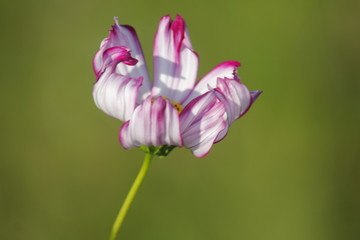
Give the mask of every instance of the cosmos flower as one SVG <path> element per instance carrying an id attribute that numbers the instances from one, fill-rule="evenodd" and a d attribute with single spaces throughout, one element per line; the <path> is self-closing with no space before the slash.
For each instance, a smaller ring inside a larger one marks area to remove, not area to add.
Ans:
<path id="1" fill-rule="evenodd" d="M 125 25 L 119 25 L 117 18 L 109 33 L 109 37 L 103 40 L 100 47 L 93 60 L 93 68 L 97 79 L 93 91 L 93 96 L 97 107 L 109 115 L 125 122 L 121 127 L 119 135 L 120 142 L 125 149 L 143 146 L 169 146 L 188 147 L 196 157 L 203 157 L 209 152 L 213 144 L 223 139 L 226 135 L 231 124 L 246 113 L 261 91 L 250 92 L 237 75 L 237 69 L 241 64 L 236 61 L 222 62 L 197 82 L 198 56 L 192 47 L 186 25 L 182 17 L 178 16 L 173 21 L 168 15 L 161 18 L 155 38 L 153 54 L 154 66 L 153 83 L 151 82 L 141 47 L 136 32 L 132 27 Z"/>

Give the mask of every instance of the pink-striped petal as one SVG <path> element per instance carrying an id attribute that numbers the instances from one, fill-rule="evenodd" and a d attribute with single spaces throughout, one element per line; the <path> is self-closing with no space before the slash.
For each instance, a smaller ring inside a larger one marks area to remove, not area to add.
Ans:
<path id="1" fill-rule="evenodd" d="M 223 78 L 236 79 L 238 78 L 237 73 L 237 68 L 241 66 L 240 62 L 234 61 L 228 61 L 222 63 L 218 65 L 202 78 L 196 85 L 191 93 L 188 97 L 184 102 L 183 105 L 185 106 L 192 100 L 208 91 L 209 91 L 209 86 L 212 88 L 216 88 L 217 80 L 219 78 Z"/>
<path id="2" fill-rule="evenodd" d="M 228 127 L 237 119 L 245 113 L 249 108 L 251 104 L 251 97 L 250 93 L 247 88 L 244 84 L 240 83 L 238 79 L 226 79 L 218 78 L 217 83 L 217 88 L 213 90 L 215 90 L 217 96 L 225 105 L 226 110 Z M 216 142 L 220 141 L 227 135 L 228 128 L 222 131 L 217 137 Z"/>
<path id="3" fill-rule="evenodd" d="M 244 84 L 240 83 L 238 79 L 226 79 L 218 78 L 217 83 L 217 88 L 215 89 L 218 94 L 217 95 L 221 100 L 221 101 L 225 103 L 227 115 L 228 124 L 230 125 L 247 111 L 251 104 L 251 94 L 247 88 Z"/>
<path id="4" fill-rule="evenodd" d="M 186 106 L 180 115 L 180 127 L 184 145 L 192 150 L 193 154 L 197 157 L 203 157 L 207 155 L 220 132 L 227 128 L 226 111 L 224 103 L 220 102 L 213 91 L 210 91 L 194 99 Z"/>
<path id="5" fill-rule="evenodd" d="M 125 47 L 131 50 L 133 57 L 139 61 L 135 66 L 131 65 L 123 65 L 125 64 L 118 65 L 117 72 L 122 75 L 127 77 L 136 78 L 143 77 L 143 84 L 140 89 L 139 98 L 139 103 L 141 99 L 145 99 L 146 96 L 150 94 L 150 83 L 149 76 L 145 60 L 143 54 L 141 46 L 136 33 L 134 29 L 130 26 L 124 25 L 119 25 L 116 17 L 115 19 L 115 23 L 112 27 L 112 30 L 109 31 L 109 37 L 103 40 L 101 44 L 100 49 L 96 54 L 93 60 L 93 67 L 94 71 L 98 79 L 101 72 L 104 60 L 104 52 L 108 49 L 114 47 Z"/>
<path id="6" fill-rule="evenodd" d="M 180 133 L 179 120 L 179 116 L 177 112 L 170 103 L 169 101 L 160 97 L 155 99 L 148 97 L 143 103 L 136 108 L 130 120 L 121 127 L 119 138 L 122 145 L 126 150 L 134 147 L 138 147 L 143 145 L 150 146 L 155 146 L 168 145 L 181 146 L 183 145 Z"/>
<path id="7" fill-rule="evenodd" d="M 137 105 L 137 101 L 138 93 L 140 87 L 143 81 L 143 77 L 136 78 L 132 78 L 123 76 L 115 72 L 115 68 L 113 63 L 112 66 L 108 66 L 105 70 L 100 76 L 98 80 L 95 84 L 93 90 L 93 96 L 97 107 L 109 115 L 122 121 L 126 121 L 130 119 L 134 110 Z M 119 64 L 129 63 L 133 60 L 125 60 Z"/>
<path id="8" fill-rule="evenodd" d="M 250 108 L 252 104 L 256 99 L 262 92 L 260 91 L 254 91 L 250 92 L 245 85 L 241 83 L 238 79 L 230 79 L 224 78 L 226 79 L 219 78 L 217 82 L 217 87 L 218 88 L 214 89 L 218 98 L 225 104 L 227 116 L 228 127 L 237 119 L 244 115 Z M 224 129 L 217 137 L 216 142 L 220 141 L 226 136 L 228 129 Z"/>
<path id="9" fill-rule="evenodd" d="M 161 20 L 155 37 L 154 50 L 154 85 L 152 91 L 152 96 L 165 96 L 172 100 L 182 103 L 190 93 L 194 85 L 196 79 L 198 66 L 198 55 L 193 51 L 186 25 L 184 20 L 179 16 L 177 16 L 175 21 L 171 20 L 170 16 L 164 16 Z"/>
<path id="10" fill-rule="evenodd" d="M 243 117 L 241 116 L 245 115 L 252 105 L 256 100 L 262 93 L 262 91 L 256 90 L 255 91 L 251 91 L 250 94 L 251 98 L 251 102 L 247 109 L 241 113 L 240 117 Z"/>
<path id="11" fill-rule="evenodd" d="M 126 65 L 130 65 L 132 66 L 137 64 L 138 63 L 137 59 L 133 58 L 130 53 L 130 50 L 124 47 L 113 47 L 106 49 L 102 54 L 102 60 L 101 65 L 98 66 L 97 74 L 97 80 L 99 79 L 101 75 L 107 68 L 111 68 L 111 72 L 115 72 L 116 70 L 116 66 L 121 62 L 125 64 Z"/>

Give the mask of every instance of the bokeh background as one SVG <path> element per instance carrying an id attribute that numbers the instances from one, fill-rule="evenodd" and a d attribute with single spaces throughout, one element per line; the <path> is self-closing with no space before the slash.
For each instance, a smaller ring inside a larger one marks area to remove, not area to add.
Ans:
<path id="1" fill-rule="evenodd" d="M 91 60 L 113 21 L 113 16 L 119 16 L 121 24 L 130 24 L 136 28 L 150 67 L 154 34 L 160 17 L 166 14 L 180 14 L 186 19 L 194 47 L 200 56 L 199 78 L 223 60 L 238 60 L 244 65 L 238 70 L 242 80 L 251 90 L 259 89 L 265 91 L 246 116 L 235 122 L 225 140 L 215 145 L 209 155 L 202 159 L 197 159 L 186 149 L 176 149 L 166 159 L 155 159 L 123 226 L 119 239 L 210 240 L 231 239 L 256 240 L 360 240 L 360 133 L 359 129 L 360 111 L 359 77 L 360 49 L 360 2 L 355 0 L 249 1 L 198 1 L 188 0 L 178 1 L 148 0 L 128 1 L 78 1 L 62 0 L 9 1 L 1 0 L 0 4 L 1 48 L 1 70 L 0 105 L 1 109 L 0 176 L 0 239 L 26 240 L 107 239 L 110 228 L 121 204 L 142 162 L 143 153 L 138 150 L 125 151 L 118 143 L 117 136 L 121 122 L 106 115 L 95 107 L 91 94 L 94 77 L 91 66 Z"/>

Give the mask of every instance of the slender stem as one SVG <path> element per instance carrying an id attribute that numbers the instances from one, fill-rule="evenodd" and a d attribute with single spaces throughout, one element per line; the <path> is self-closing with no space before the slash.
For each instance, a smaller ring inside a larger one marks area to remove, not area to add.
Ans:
<path id="1" fill-rule="evenodd" d="M 109 240 L 115 240 L 118 233 L 125 218 L 131 204 L 147 172 L 154 154 L 148 153 L 147 152 L 143 162 L 143 163 L 139 172 L 127 196 L 117 216 L 112 228 L 111 234 Z"/>

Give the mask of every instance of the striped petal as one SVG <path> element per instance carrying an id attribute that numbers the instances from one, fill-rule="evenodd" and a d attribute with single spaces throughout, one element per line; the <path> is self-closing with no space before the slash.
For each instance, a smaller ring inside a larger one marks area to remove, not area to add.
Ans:
<path id="1" fill-rule="evenodd" d="M 194 85 L 196 79 L 198 64 L 198 55 L 193 51 L 186 25 L 184 20 L 180 16 L 176 16 L 176 20 L 172 21 L 170 16 L 164 16 L 161 20 L 155 37 L 154 52 L 154 85 L 152 91 L 152 96 L 165 96 L 172 100 L 182 103 L 190 93 Z"/>
<path id="2" fill-rule="evenodd" d="M 203 157 L 208 154 L 219 133 L 224 129 L 227 128 L 226 111 L 224 103 L 220 102 L 213 90 L 194 99 L 186 106 L 180 115 L 180 127 L 183 140 L 186 147 L 191 149 L 193 153 L 196 157 Z"/>
<path id="3" fill-rule="evenodd" d="M 144 145 L 149 146 L 155 146 L 168 145 L 181 146 L 183 145 L 180 133 L 179 120 L 179 116 L 177 112 L 170 103 L 169 101 L 160 97 L 155 99 L 148 97 L 144 102 L 136 108 L 130 120 L 124 124 L 121 128 L 119 136 L 120 141 L 123 147 L 127 149 Z"/>
<path id="4" fill-rule="evenodd" d="M 227 116 L 228 127 L 237 119 L 244 115 L 249 109 L 252 104 L 261 93 L 261 91 L 256 91 L 250 92 L 245 85 L 241 83 L 238 79 L 226 79 L 218 78 L 217 83 L 217 88 L 215 89 L 217 97 L 225 104 Z M 221 141 L 226 135 L 228 129 L 224 129 L 217 137 L 216 142 Z"/>
<path id="5" fill-rule="evenodd" d="M 215 89 L 218 94 L 217 95 L 221 100 L 221 101 L 225 103 L 227 115 L 228 124 L 230 125 L 247 111 L 251 104 L 251 96 L 249 91 L 245 85 L 241 83 L 236 79 L 226 79 L 218 78 L 217 83 L 217 88 Z"/>
<path id="6" fill-rule="evenodd" d="M 109 37 L 103 40 L 101 44 L 100 49 L 96 54 L 93 60 L 93 69 L 98 79 L 103 70 L 102 67 L 105 60 L 103 55 L 106 50 L 113 47 L 125 47 L 131 50 L 133 57 L 138 60 L 138 64 L 134 65 L 126 65 L 122 64 L 117 66 L 117 73 L 127 77 L 136 78 L 143 77 L 143 84 L 140 89 L 139 100 L 143 99 L 150 94 L 150 83 L 149 76 L 145 60 L 143 54 L 141 46 L 136 33 L 134 29 L 130 26 L 124 25 L 119 25 L 116 17 L 115 19 L 115 23 L 112 27 L 112 30 L 109 31 Z"/>
<path id="7" fill-rule="evenodd" d="M 114 72 L 118 63 L 122 62 L 127 65 L 131 65 L 132 66 L 137 64 L 138 63 L 137 59 L 133 58 L 130 53 L 130 50 L 124 47 L 113 47 L 106 49 L 102 54 L 102 58 L 101 65 L 98 66 L 97 71 L 97 80 L 99 79 L 101 75 L 107 68 L 111 68 L 111 71 Z"/>
<path id="8" fill-rule="evenodd" d="M 98 108 L 102 110 L 107 114 L 120 120 L 125 121 L 129 120 L 137 104 L 136 104 L 139 89 L 143 81 L 142 77 L 135 78 L 127 77 L 117 73 L 115 70 L 117 65 L 135 65 L 137 61 L 131 57 L 130 52 L 128 49 L 121 47 L 113 47 L 106 50 L 103 54 L 104 56 L 99 77 L 93 88 L 93 97 Z"/>
<path id="9" fill-rule="evenodd" d="M 219 78 L 228 78 L 232 79 L 234 78 L 238 78 L 237 73 L 237 68 L 242 65 L 239 62 L 235 61 L 229 61 L 221 63 L 217 66 L 202 78 L 196 85 L 191 93 L 188 97 L 183 104 L 184 105 L 186 106 L 190 101 L 199 96 L 203 94 L 209 90 L 208 88 L 209 86 L 212 88 L 216 88 L 217 80 Z"/>

